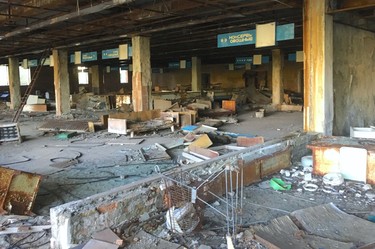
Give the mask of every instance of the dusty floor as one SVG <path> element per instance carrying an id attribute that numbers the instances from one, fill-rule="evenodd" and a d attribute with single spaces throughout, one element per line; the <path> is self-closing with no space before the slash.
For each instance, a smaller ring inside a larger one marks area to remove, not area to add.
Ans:
<path id="1" fill-rule="evenodd" d="M 109 133 L 105 130 L 94 133 L 81 134 L 68 140 L 59 140 L 52 134 L 39 131 L 38 127 L 48 119 L 53 119 L 55 114 L 51 113 L 47 115 L 38 115 L 26 114 L 21 117 L 20 122 L 21 133 L 24 139 L 22 143 L 6 143 L 0 144 L 0 165 L 16 169 L 42 174 L 43 177 L 33 210 L 34 213 L 48 220 L 49 208 L 64 203 L 79 199 L 114 188 L 154 174 L 155 163 L 144 163 L 137 153 L 138 149 L 152 145 L 155 143 L 166 144 L 184 136 L 180 133 L 167 130 L 158 132 L 154 134 L 145 134 L 134 139 L 124 136 Z M 265 223 L 273 218 L 278 217 L 299 209 L 326 203 L 332 202 L 345 212 L 356 214 L 364 218 L 375 209 L 374 200 L 365 194 L 373 190 L 363 190 L 363 185 L 349 182 L 329 194 L 320 188 L 316 192 L 301 191 L 301 177 L 287 177 L 280 174 L 275 175 L 293 184 L 291 190 L 286 192 L 279 192 L 269 188 L 268 182 L 253 185 L 244 189 L 243 207 L 245 211 L 241 223 L 242 231 L 254 224 Z M 237 124 L 226 124 L 218 129 L 224 131 L 262 136 L 267 140 L 284 137 L 288 133 L 302 131 L 302 112 L 278 112 L 268 113 L 263 119 L 255 118 L 255 111 L 241 110 L 237 117 L 239 121 Z M 191 237 L 177 237 L 170 240 L 194 249 L 199 244 L 209 245 L 213 248 L 222 248 L 225 244 L 226 222 L 218 213 L 207 208 L 204 215 L 203 230 Z M 20 241 L 25 235 L 0 239 L 0 248 L 48 248 L 48 233 L 42 239 L 38 239 L 39 233 Z M 54 159 L 78 157 L 79 163 L 64 170 L 57 169 L 50 166 Z M 158 162 L 159 167 L 164 171 L 176 166 L 176 158 L 180 152 L 176 149 L 172 151 L 173 160 Z M 97 120 L 101 113 L 89 112 L 73 112 L 74 118 Z M 266 248 L 258 243 L 246 244 L 244 239 L 241 234 L 238 239 L 236 248 Z M 0 123 L 8 123 L 11 119 L 11 111 L 3 111 L 0 117 Z M 131 242 L 137 231 L 122 231 L 121 232 Z M 224 208 L 224 204 L 219 202 L 215 204 L 218 209 Z M 297 170 L 301 166 L 297 164 L 292 166 L 290 170 Z M 321 186 L 321 178 L 315 176 L 317 185 Z M 125 144 L 138 142 L 144 139 L 142 143 L 134 145 Z"/>

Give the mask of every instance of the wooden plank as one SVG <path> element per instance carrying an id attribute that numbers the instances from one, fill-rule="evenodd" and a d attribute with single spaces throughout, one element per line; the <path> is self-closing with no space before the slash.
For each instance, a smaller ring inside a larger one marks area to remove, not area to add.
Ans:
<path id="1" fill-rule="evenodd" d="M 25 105 L 23 109 L 23 112 L 47 112 L 47 105 L 45 104 L 33 104 L 31 105 Z"/>
<path id="2" fill-rule="evenodd" d="M 331 203 L 323 205 L 295 211 L 291 214 L 299 223 L 303 229 L 307 231 L 308 233 L 327 238 L 340 241 L 348 241 L 353 242 L 356 244 L 364 244 L 371 243 L 375 241 L 374 233 L 375 229 L 375 223 L 344 213 Z"/>
<path id="3" fill-rule="evenodd" d="M 282 111 L 296 111 L 301 112 L 303 110 L 303 106 L 301 105 L 293 105 L 282 104 L 281 103 L 280 108 L 279 110 Z"/>
<path id="4" fill-rule="evenodd" d="M 106 115 L 102 115 L 100 119 L 101 119 L 101 123 L 104 128 L 107 128 L 108 126 L 108 120 L 109 116 L 107 113 Z"/>

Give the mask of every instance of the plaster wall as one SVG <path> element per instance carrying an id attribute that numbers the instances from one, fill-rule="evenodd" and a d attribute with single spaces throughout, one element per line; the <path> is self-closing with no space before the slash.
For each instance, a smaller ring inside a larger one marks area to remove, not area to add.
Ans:
<path id="1" fill-rule="evenodd" d="M 369 32 L 344 25 L 335 23 L 334 26 L 334 35 L 333 39 L 334 45 L 333 77 L 334 99 L 334 121 L 333 134 L 346 136 L 350 134 L 350 127 L 365 127 L 375 124 L 375 33 Z"/>

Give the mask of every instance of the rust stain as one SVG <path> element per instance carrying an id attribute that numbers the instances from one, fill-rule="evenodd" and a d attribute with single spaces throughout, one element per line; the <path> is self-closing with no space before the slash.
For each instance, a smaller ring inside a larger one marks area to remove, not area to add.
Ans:
<path id="1" fill-rule="evenodd" d="M 118 203 L 116 202 L 114 202 L 106 205 L 102 205 L 97 208 L 97 211 L 101 214 L 103 214 L 115 209 L 116 207 L 117 209 Z"/>

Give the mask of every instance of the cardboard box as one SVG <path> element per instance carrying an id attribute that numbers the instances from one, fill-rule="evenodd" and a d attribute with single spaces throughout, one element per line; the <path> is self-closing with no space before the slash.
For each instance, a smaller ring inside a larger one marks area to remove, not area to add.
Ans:
<path id="1" fill-rule="evenodd" d="M 127 128 L 126 119 L 108 118 L 108 132 L 113 133 L 121 134 L 126 135 L 127 133 Z"/>

